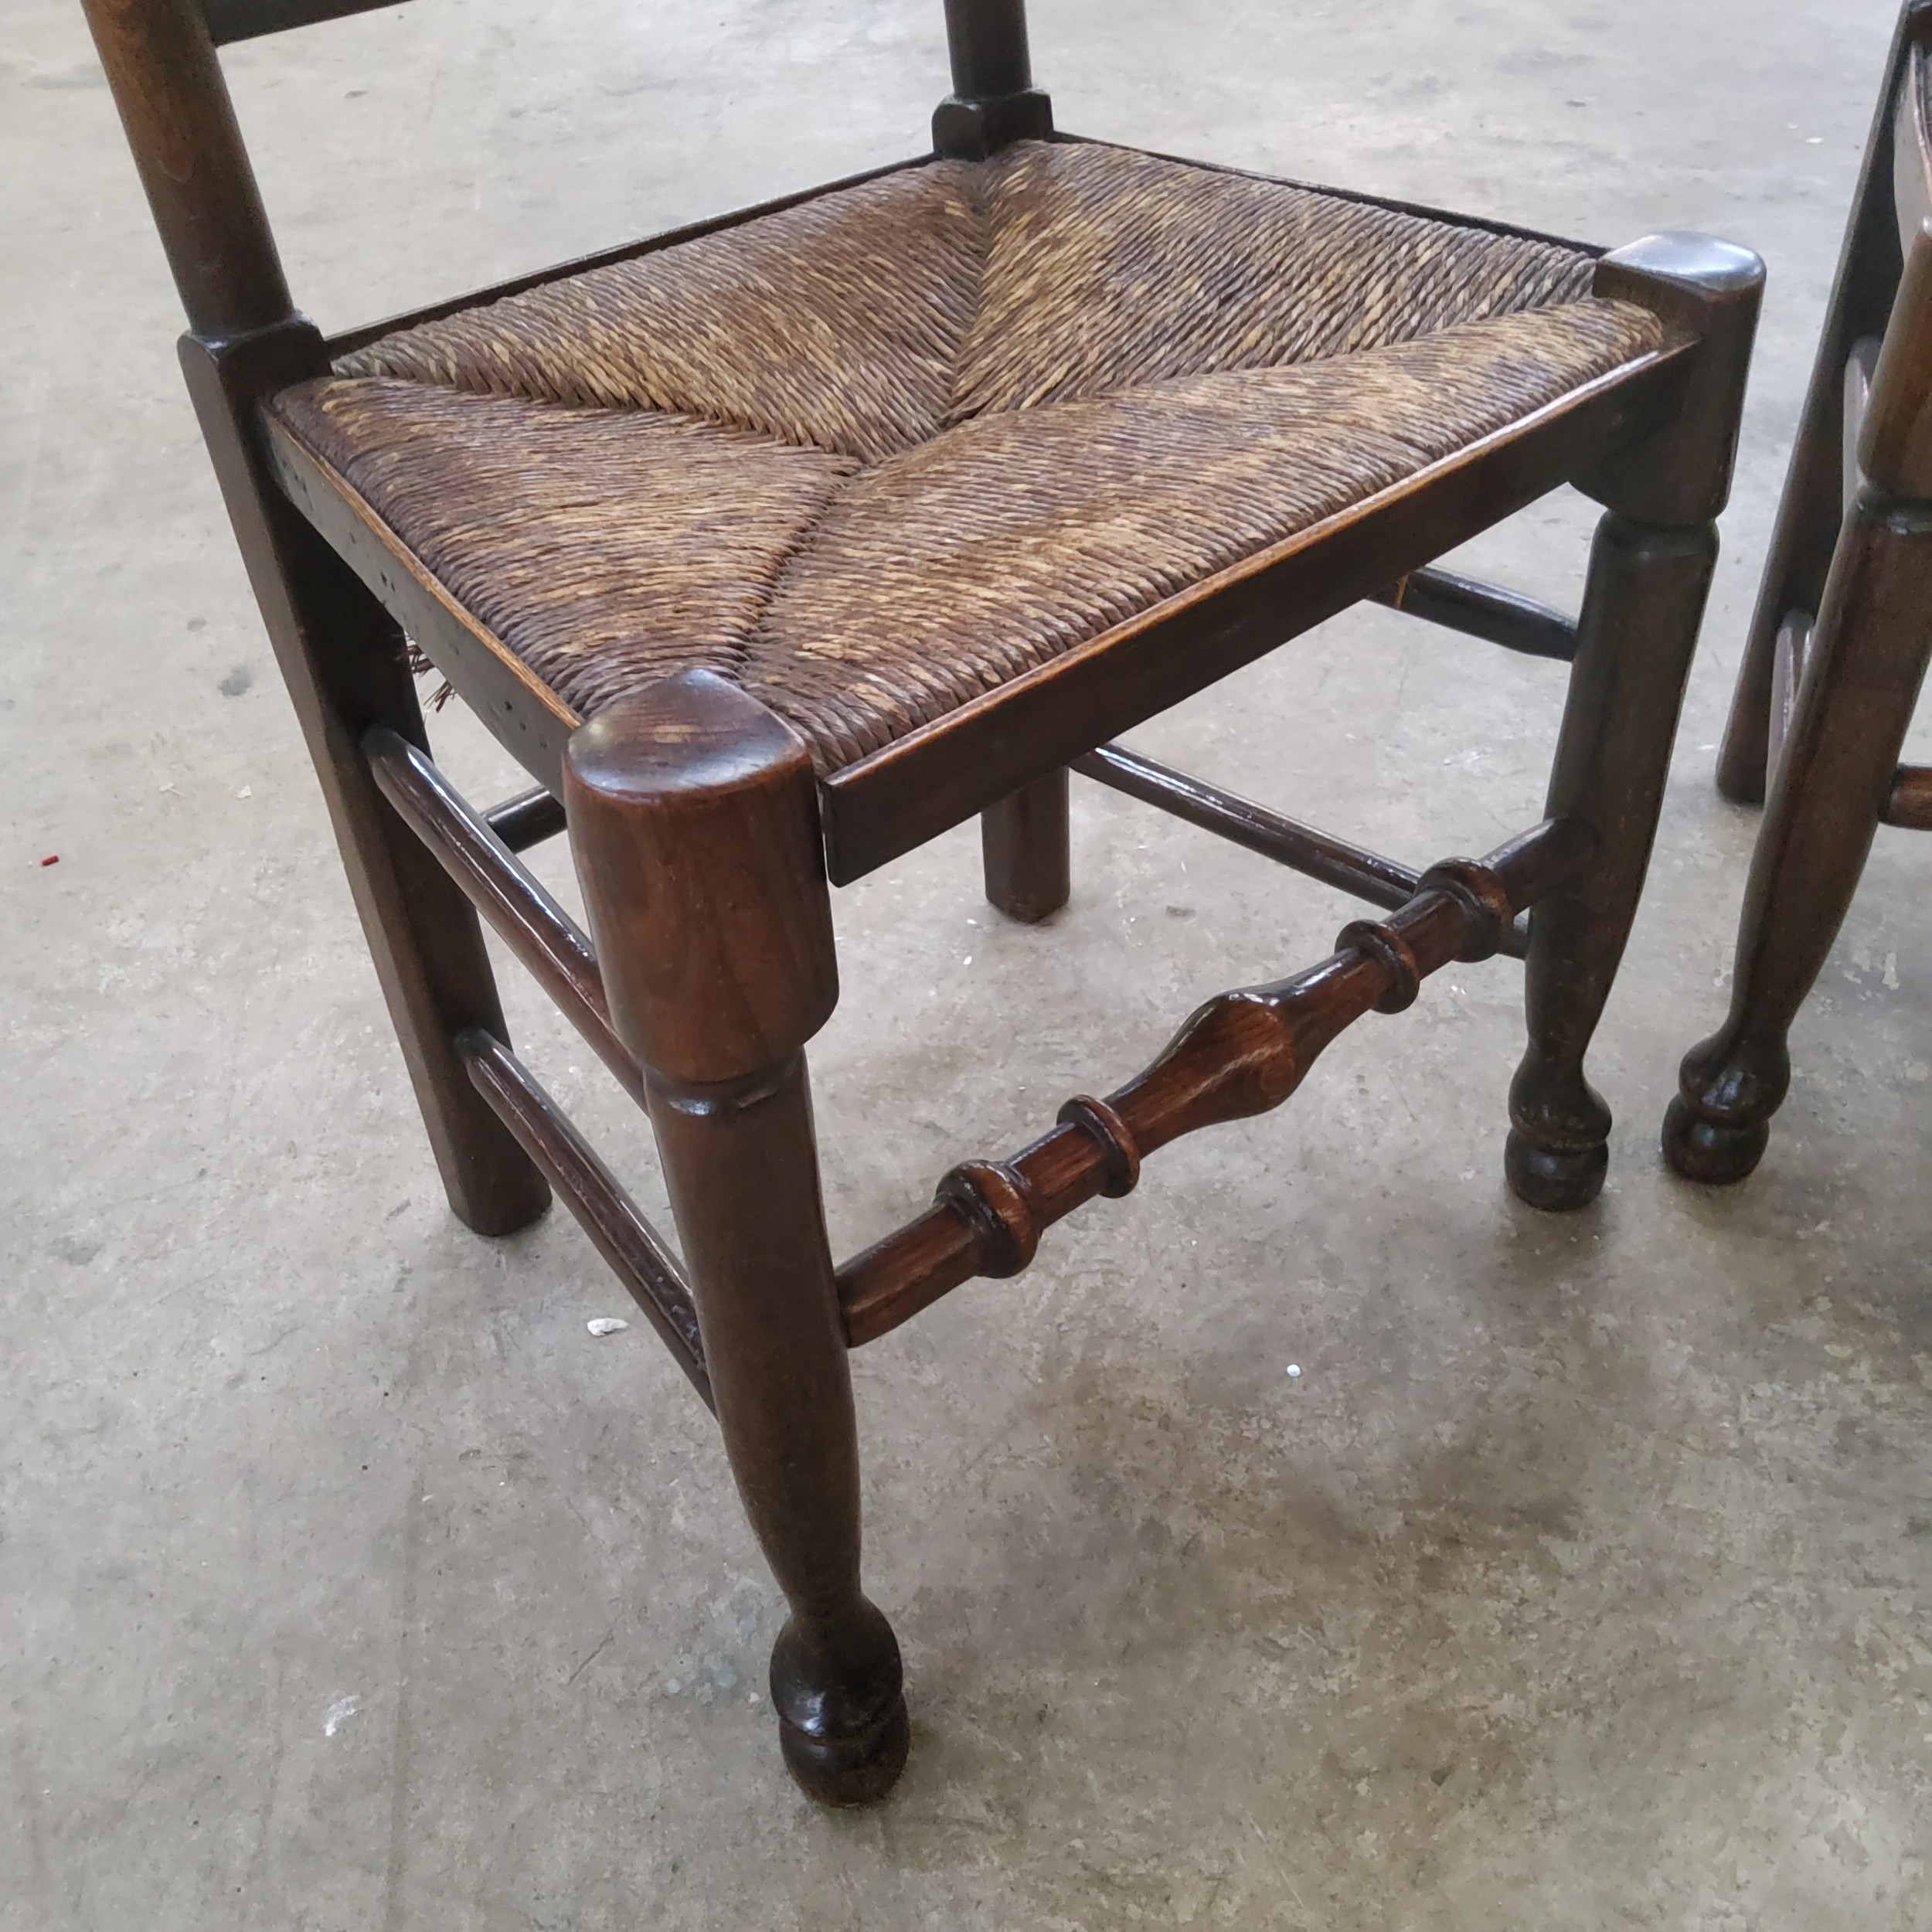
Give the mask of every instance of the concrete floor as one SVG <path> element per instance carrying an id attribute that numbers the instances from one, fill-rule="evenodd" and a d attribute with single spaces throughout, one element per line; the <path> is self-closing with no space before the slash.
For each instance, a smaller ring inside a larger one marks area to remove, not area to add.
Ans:
<path id="1" fill-rule="evenodd" d="M 1021 1280 L 964 1290 L 859 1359 L 871 1587 L 896 1620 L 915 1712 L 911 1768 L 896 1798 L 866 1815 L 823 1815 L 797 1796 L 760 1699 L 773 1596 L 707 1420 L 642 1326 L 594 1341 L 622 1298 L 561 1212 L 520 1238 L 481 1242 L 439 1195 L 285 699 L 280 693 L 172 362 L 175 301 L 75 8 L 0 0 L 5 1443 L 0 1454 L 0 1927 L 604 1932 L 607 1927 L 1708 1928 L 1708 1932 L 1906 1932 L 1932 1923 L 1932 903 L 1924 846 L 1888 832 L 1797 1039 L 1798 1081 L 1760 1175 L 1730 1193 L 1692 1192 L 1660 1169 L 1655 1132 L 1682 1052 L 1719 1013 L 1753 816 L 1724 806 L 1710 784 L 1716 743 L 1893 10 L 1889 0 L 1038 0 L 1036 64 L 1066 126 L 1611 240 L 1703 226 L 1760 249 L 1772 266 L 1737 495 L 1651 884 L 1594 1060 L 1619 1121 L 1600 1204 L 1571 1219 L 1519 1206 L 1500 1182 L 1505 1089 L 1519 1043 L 1516 968 L 1502 960 L 1432 982 L 1406 1017 L 1339 1043 L 1284 1113 L 1161 1157 L 1138 1195 L 1082 1213 Z M 245 48 L 231 59 L 299 298 L 325 324 L 345 323 L 912 150 L 943 71 L 936 0 L 440 0 Z M 1343 902 L 1111 795 L 1077 794 L 1075 898 L 1049 930 L 989 923 L 969 832 L 839 896 L 847 1000 L 815 1051 L 831 1213 L 842 1250 L 894 1224 L 954 1159 L 1002 1151 L 1138 1065 L 1206 993 L 1318 957 Z M 1414 861 L 1484 849 L 1539 801 L 1563 679 L 1379 611 L 1357 612 L 1141 734 L 1137 742 Z M 519 1042 L 657 1203 L 648 1137 L 614 1090 L 512 974 Z M 1532 590 L 1575 597 L 1589 512 L 1570 499 L 1485 543 L 1481 560 Z M 438 742 L 485 794 L 513 775 L 474 730 L 446 719 Z"/>

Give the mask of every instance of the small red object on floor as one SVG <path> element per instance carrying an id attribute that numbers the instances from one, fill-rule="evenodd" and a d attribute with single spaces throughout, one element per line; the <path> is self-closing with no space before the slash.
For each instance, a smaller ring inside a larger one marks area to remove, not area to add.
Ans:
<path id="1" fill-rule="evenodd" d="M 43 856 L 39 862 L 40 866 L 44 868 L 59 863 L 59 855 L 56 854 L 50 854 Z"/>

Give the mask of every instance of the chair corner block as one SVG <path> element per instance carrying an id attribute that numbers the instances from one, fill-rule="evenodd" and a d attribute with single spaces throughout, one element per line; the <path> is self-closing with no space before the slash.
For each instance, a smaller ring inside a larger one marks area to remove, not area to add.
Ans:
<path id="1" fill-rule="evenodd" d="M 1668 230 L 1648 236 L 1600 257 L 1593 280 L 1593 294 L 1649 308 L 1673 335 L 1694 344 L 1694 355 L 1677 418 L 1665 428 L 1613 456 L 1578 481 L 1580 488 L 1607 506 L 1638 521 L 1667 526 L 1713 521 L 1726 506 L 1735 464 L 1743 397 L 1761 303 L 1766 270 L 1762 259 L 1750 249 L 1704 233 Z"/>
<path id="2" fill-rule="evenodd" d="M 782 718 L 716 672 L 695 670 L 660 682 L 599 712 L 573 735 L 565 755 L 563 798 L 570 843 L 616 1026 L 628 1049 L 645 1066 L 674 1081 L 701 1084 L 736 1080 L 792 1056 L 827 1020 L 837 1002 L 838 981 L 815 781 L 805 743 Z"/>
<path id="3" fill-rule="evenodd" d="M 1051 139 L 1054 129 L 1050 99 L 1044 91 L 1030 87 L 1019 92 L 989 99 L 970 99 L 950 94 L 940 103 L 932 118 L 934 151 L 941 158 L 984 162 L 1015 141 Z"/>

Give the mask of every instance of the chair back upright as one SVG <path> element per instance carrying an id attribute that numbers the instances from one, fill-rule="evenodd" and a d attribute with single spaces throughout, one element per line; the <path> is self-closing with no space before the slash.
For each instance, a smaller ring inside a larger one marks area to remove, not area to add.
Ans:
<path id="1" fill-rule="evenodd" d="M 217 56 L 219 46 L 396 4 L 396 0 L 82 0 L 192 333 L 207 342 L 228 340 L 286 321 L 293 312 L 290 292 Z M 935 117 L 936 143 L 947 152 L 985 152 L 1021 136 L 1051 130 L 1044 97 L 1032 90 L 1023 0 L 944 0 L 954 90 Z"/>
<path id="2" fill-rule="evenodd" d="M 1889 496 L 1919 504 L 1932 501 L 1932 57 L 1923 43 L 1914 43 L 1903 60 L 1892 107 L 1893 199 L 1902 267 L 1883 339 L 1855 343 L 1846 369 L 1845 403 L 1846 508 L 1862 481 L 1867 481 Z"/>

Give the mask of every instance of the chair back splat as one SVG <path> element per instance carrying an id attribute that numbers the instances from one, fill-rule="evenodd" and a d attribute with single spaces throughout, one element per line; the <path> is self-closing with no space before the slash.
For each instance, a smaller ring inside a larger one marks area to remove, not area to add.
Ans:
<path id="1" fill-rule="evenodd" d="M 364 11 L 376 0 L 83 0 L 189 318 L 182 362 L 260 610 L 315 766 L 452 1211 L 480 1233 L 512 1233 L 563 1199 L 714 1414 L 742 1501 L 787 1609 L 769 1679 L 784 1760 L 809 1794 L 836 1804 L 878 1798 L 900 1774 L 911 1735 L 892 1624 L 862 1589 L 858 1433 L 849 1356 L 975 1277 L 1017 1275 L 1056 1225 L 1135 1186 L 1144 1163 L 1179 1137 L 1279 1107 L 1349 1026 L 1408 1007 L 1449 962 L 1522 958 L 1529 1042 L 1510 1093 L 1505 1174 L 1532 1206 L 1580 1208 L 1603 1183 L 1611 1119 L 1583 1064 L 1638 902 L 1729 481 L 1762 264 L 1710 237 L 1657 235 L 1611 252 L 1476 218 L 1060 135 L 1032 76 L 1022 0 L 944 0 L 952 78 L 927 151 L 890 166 L 611 249 L 328 340 L 293 306 L 216 55 L 220 44 Z M 1114 1067 L 1008 1158 L 956 1161 L 927 1206 L 838 1267 L 825 1216 L 806 1055 L 841 986 L 831 891 L 979 815 L 987 897 L 1012 919 L 1049 920 L 1070 895 L 1070 771 L 1377 906 L 1313 966 L 1209 996 L 1137 1077 Z M 1552 663 L 1570 692 L 1541 820 L 1479 861 L 1386 857 L 1110 742 L 1365 599 Z M 482 934 L 485 922 L 648 1114 L 679 1236 L 676 1253 L 512 1049 Z M 1460 544 L 1566 483 L 1604 507 L 1578 614 L 1434 567 Z M 414 675 L 432 666 L 541 787 L 479 812 L 433 762 Z M 516 854 L 567 834 L 587 913 L 580 927 Z"/>

